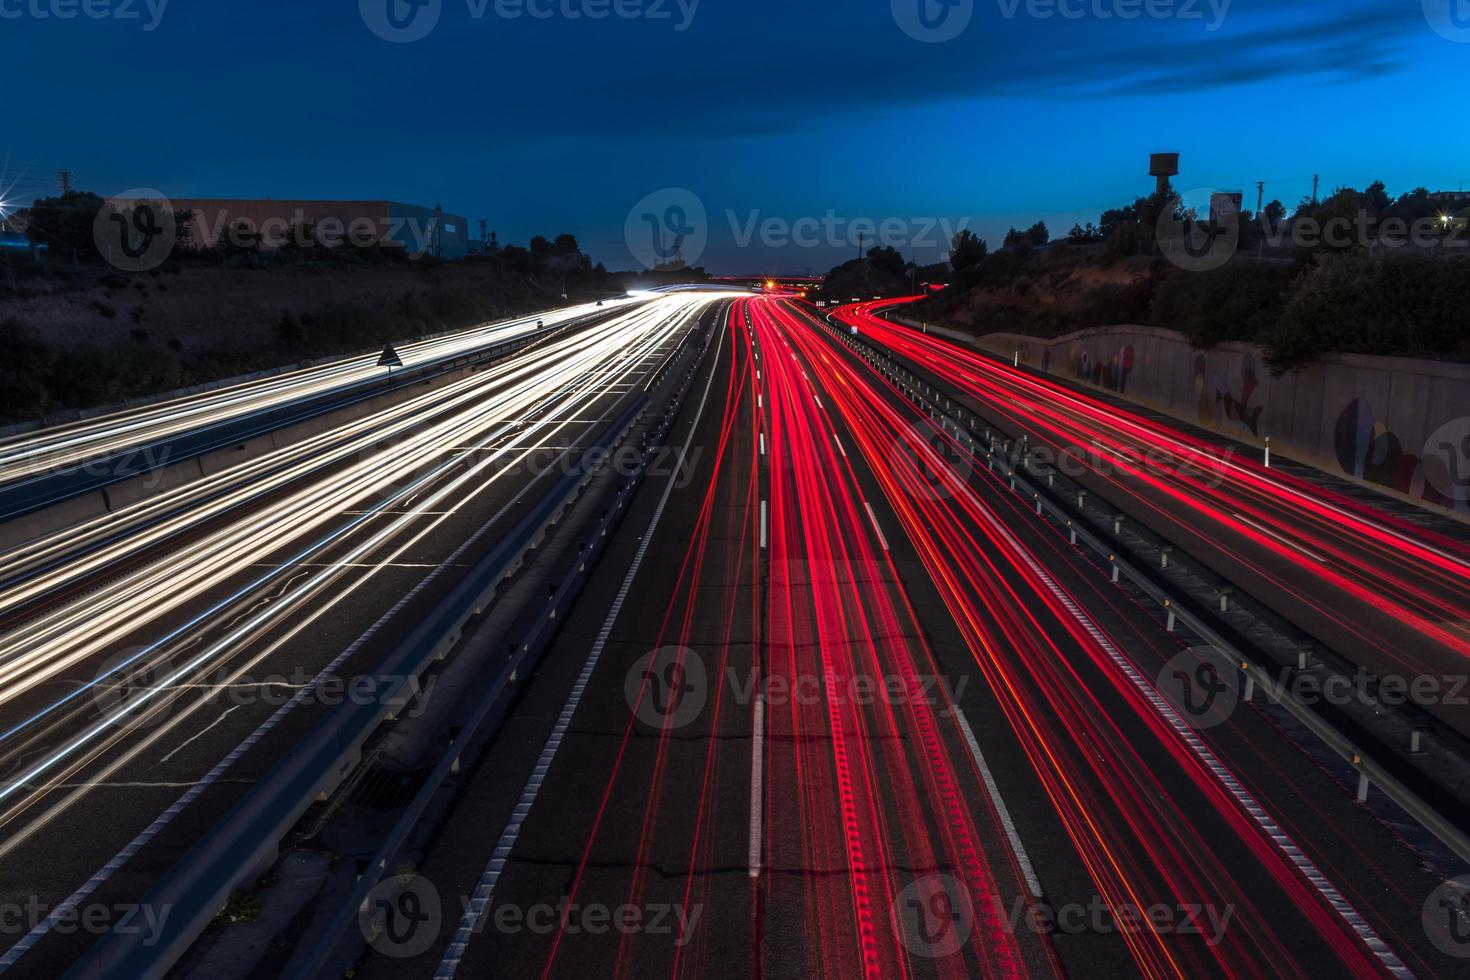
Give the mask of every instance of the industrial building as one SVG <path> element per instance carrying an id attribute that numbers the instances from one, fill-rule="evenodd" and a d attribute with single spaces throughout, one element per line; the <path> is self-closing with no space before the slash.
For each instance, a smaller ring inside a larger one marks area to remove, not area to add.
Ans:
<path id="1" fill-rule="evenodd" d="M 389 201 L 346 201 L 247 199 L 173 199 L 169 201 L 176 211 L 188 211 L 193 217 L 179 238 L 190 247 L 205 248 L 219 243 L 221 234 L 244 223 L 263 249 L 275 249 L 301 234 L 301 229 L 311 227 L 316 243 L 334 246 L 345 242 L 405 249 L 411 255 L 427 254 L 448 259 L 464 258 L 469 252 L 469 224 L 467 218 L 445 212 L 441 207 L 425 207 Z"/>

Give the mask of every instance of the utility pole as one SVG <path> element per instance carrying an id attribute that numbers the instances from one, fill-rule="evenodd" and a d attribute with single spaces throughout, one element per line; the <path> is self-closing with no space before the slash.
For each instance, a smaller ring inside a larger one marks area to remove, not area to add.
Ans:
<path id="1" fill-rule="evenodd" d="M 71 182 L 72 172 L 66 169 L 57 172 L 60 182 L 63 196 L 71 192 Z"/>
<path id="2" fill-rule="evenodd" d="M 864 251 L 865 233 L 860 231 L 860 238 L 858 252 L 858 258 L 860 261 L 863 257 Z"/>
<path id="3" fill-rule="evenodd" d="M 1256 212 L 1258 219 L 1263 207 L 1264 186 L 1264 181 L 1257 181 L 1258 195 Z"/>
<path id="4" fill-rule="evenodd" d="M 1319 175 L 1314 174 L 1313 179 L 1312 204 L 1315 205 L 1319 203 L 1318 197 L 1319 185 Z"/>

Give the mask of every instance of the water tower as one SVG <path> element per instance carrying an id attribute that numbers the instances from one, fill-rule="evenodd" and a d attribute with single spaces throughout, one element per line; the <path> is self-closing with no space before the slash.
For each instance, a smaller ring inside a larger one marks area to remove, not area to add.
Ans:
<path id="1" fill-rule="evenodd" d="M 1179 153 L 1173 152 L 1151 153 L 1149 174 L 1157 179 L 1156 192 L 1160 197 L 1165 196 L 1169 193 L 1170 185 L 1170 178 L 1179 174 Z"/>

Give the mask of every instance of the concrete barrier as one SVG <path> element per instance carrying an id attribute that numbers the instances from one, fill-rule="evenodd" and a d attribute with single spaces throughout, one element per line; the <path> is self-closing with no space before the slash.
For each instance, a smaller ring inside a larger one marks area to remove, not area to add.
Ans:
<path id="1" fill-rule="evenodd" d="M 1155 327 L 1123 325 L 1090 329 L 1049 340 L 1004 332 L 976 337 L 928 328 L 1011 362 L 1019 353 L 1021 364 L 1110 393 L 1236 440 L 1263 447 L 1269 436 L 1273 451 L 1324 470 L 1385 489 L 1408 499 L 1470 517 L 1470 364 L 1348 354 L 1329 355 L 1307 367 L 1272 376 L 1259 346 L 1230 342 L 1209 350 L 1196 350 L 1182 333 Z M 917 329 L 915 321 L 897 320 Z"/>

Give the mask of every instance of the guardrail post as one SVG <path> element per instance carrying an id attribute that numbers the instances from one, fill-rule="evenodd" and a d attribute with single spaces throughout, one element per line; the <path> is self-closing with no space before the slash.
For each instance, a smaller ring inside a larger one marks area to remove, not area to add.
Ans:
<path id="1" fill-rule="evenodd" d="M 1230 598 L 1234 593 L 1234 588 L 1230 586 L 1223 586 L 1218 589 L 1219 597 L 1219 609 L 1221 613 L 1225 613 L 1229 611 Z"/>
<path id="2" fill-rule="evenodd" d="M 1109 561 L 1112 567 L 1111 572 L 1111 579 L 1113 583 L 1118 583 L 1120 579 L 1120 572 L 1117 561 L 1116 555 L 1109 555 Z"/>
<path id="3" fill-rule="evenodd" d="M 1246 672 L 1244 689 L 1241 696 L 1241 700 L 1248 702 L 1253 700 L 1255 689 L 1255 684 L 1254 677 L 1248 672 Z"/>
<path id="4" fill-rule="evenodd" d="M 1085 500 L 1087 495 L 1087 491 L 1079 489 L 1077 493 L 1077 506 L 1080 512 L 1085 506 Z"/>
<path id="5" fill-rule="evenodd" d="M 1075 546 L 1078 542 L 1077 536 L 1077 532 L 1070 519 L 1066 522 L 1070 532 L 1070 543 Z"/>
<path id="6" fill-rule="evenodd" d="M 1120 513 L 1114 515 L 1113 528 L 1113 532 L 1115 536 L 1120 535 L 1124 519 L 1124 515 Z"/>
<path id="7" fill-rule="evenodd" d="M 1360 771 L 1359 776 L 1357 792 L 1357 800 L 1360 802 L 1366 802 L 1368 798 L 1370 787 L 1370 781 L 1366 773 Z"/>
<path id="8" fill-rule="evenodd" d="M 1175 631 L 1177 624 L 1176 614 L 1172 608 L 1172 603 L 1170 599 L 1165 599 L 1164 604 L 1167 614 L 1166 631 L 1172 633 Z"/>
<path id="9" fill-rule="evenodd" d="M 1169 566 L 1169 562 L 1173 549 L 1172 547 L 1166 546 L 1161 548 L 1160 557 L 1160 567 L 1166 570 Z"/>
<path id="10" fill-rule="evenodd" d="M 1298 644 L 1297 649 L 1297 669 L 1300 671 L 1310 670 L 1313 665 L 1315 650 L 1315 643 L 1311 641 L 1305 641 Z"/>
<path id="11" fill-rule="evenodd" d="M 1426 751 L 1423 746 L 1423 737 L 1426 733 L 1425 729 L 1421 727 L 1415 727 L 1411 730 L 1410 741 L 1410 747 L 1411 755 L 1425 755 Z"/>

